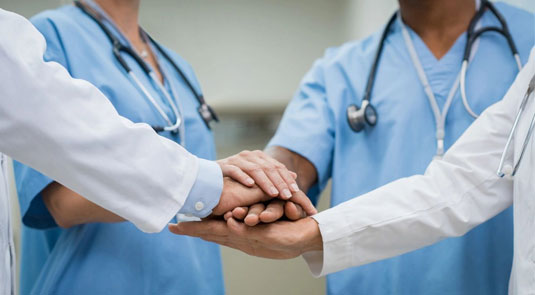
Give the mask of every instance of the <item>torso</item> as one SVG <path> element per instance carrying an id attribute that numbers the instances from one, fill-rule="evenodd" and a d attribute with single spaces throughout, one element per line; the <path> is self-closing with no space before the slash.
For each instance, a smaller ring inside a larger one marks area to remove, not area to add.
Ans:
<path id="1" fill-rule="evenodd" d="M 216 245 L 196 239 L 173 235 L 167 231 L 150 235 L 141 232 L 129 222 L 113 224 L 88 224 L 63 231 L 51 252 L 33 291 L 39 294 L 51 293 L 98 294 L 220 294 L 224 293 L 219 249 Z M 34 23 L 46 38 L 61 38 L 64 57 L 58 57 L 49 50 L 46 56 L 63 63 L 75 78 L 82 78 L 96 85 L 110 100 L 121 115 L 135 122 L 143 122 L 153 125 L 165 125 L 165 122 L 154 108 L 127 77 L 112 55 L 111 44 L 94 22 L 73 6 L 66 6 L 54 11 L 44 13 L 33 19 Z M 166 86 L 169 90 L 171 83 L 177 91 L 176 103 L 181 103 L 185 127 L 185 148 L 200 158 L 215 159 L 215 149 L 212 136 L 197 112 L 198 103 L 193 95 L 167 61 L 162 59 L 161 64 L 166 74 Z M 128 57 L 124 57 L 145 86 L 161 104 L 170 118 L 175 120 L 169 106 L 139 67 Z M 197 87 L 191 68 L 175 54 L 171 55 Z M 54 24 L 55 32 L 43 28 L 43 19 Z M 179 143 L 179 136 L 166 132 L 161 135 Z"/>
<path id="2" fill-rule="evenodd" d="M 360 133 L 354 133 L 347 124 L 346 109 L 351 104 L 360 105 L 371 65 L 379 40 L 381 31 L 362 41 L 350 43 L 330 51 L 314 66 L 317 71 L 305 77 L 306 88 L 318 76 L 325 88 L 328 110 L 321 112 L 333 117 L 325 119 L 332 123 L 333 144 L 332 161 L 318 170 L 322 189 L 328 179 L 332 178 L 331 206 L 336 205 L 400 178 L 423 173 L 436 154 L 435 121 L 429 103 L 406 48 L 398 24 L 388 36 L 379 66 L 371 101 L 378 113 L 378 124 Z M 328 294 L 502 294 L 507 291 L 513 251 L 512 211 L 508 210 L 461 238 L 445 240 L 437 244 L 399 257 L 328 275 Z M 489 34 L 482 37 L 467 74 L 467 96 L 473 110 L 478 114 L 503 97 L 519 72 L 505 40 L 499 35 Z M 452 86 L 460 71 L 466 36 L 462 35 L 445 56 L 438 61 L 413 31 L 411 35 L 424 70 L 441 110 Z M 506 17 L 524 64 L 534 43 L 533 27 L 534 15 L 503 4 L 496 4 L 497 8 Z M 445 148 L 449 148 L 474 120 L 466 111 L 457 91 L 449 111 L 446 122 Z M 498 21 L 487 13 L 482 20 L 485 25 L 495 25 Z M 315 106 L 303 99 L 302 105 Z"/>

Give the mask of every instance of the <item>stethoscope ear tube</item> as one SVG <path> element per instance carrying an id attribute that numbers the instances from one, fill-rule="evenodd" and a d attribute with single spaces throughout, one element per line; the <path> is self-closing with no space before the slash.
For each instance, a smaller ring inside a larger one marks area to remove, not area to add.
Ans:
<path id="1" fill-rule="evenodd" d="M 362 103 L 360 109 L 356 104 L 351 104 L 346 110 L 346 116 L 351 129 L 356 132 L 360 132 L 364 129 L 366 124 L 371 126 L 375 126 L 377 122 L 377 112 L 370 102 L 372 92 L 378 67 L 381 57 L 385 42 L 388 36 L 389 32 L 397 17 L 397 12 L 392 15 L 392 16 L 387 23 L 383 32 L 382 33 L 378 48 L 375 54 L 373 62 L 368 77 Z"/>
<path id="2" fill-rule="evenodd" d="M 182 122 L 177 108 L 171 98 L 167 94 L 163 86 L 154 74 L 147 63 L 131 48 L 122 44 L 103 23 L 100 16 L 94 11 L 79 1 L 75 1 L 74 4 L 94 21 L 101 28 L 112 44 L 113 55 L 132 80 L 140 89 L 146 97 L 155 107 L 160 114 L 167 122 L 170 126 L 165 127 L 157 126 L 153 127 L 155 131 L 160 132 L 166 131 L 177 132 Z M 121 54 L 123 52 L 127 54 L 134 59 L 146 74 L 149 75 L 165 96 L 169 103 L 177 119 L 174 124 L 170 121 L 167 115 L 141 83 L 136 76 Z M 210 128 L 209 123 L 212 121 L 220 121 L 214 110 L 206 104 L 204 97 L 196 92 L 193 86 L 187 77 L 163 48 L 148 35 L 144 31 L 140 29 L 143 34 L 148 38 L 165 59 L 167 59 L 171 65 L 183 80 L 194 95 L 200 105 L 199 112 L 207 127 Z"/>
<path id="3" fill-rule="evenodd" d="M 146 34 L 149 39 L 154 45 L 159 52 L 169 61 L 171 65 L 174 69 L 179 75 L 186 84 L 187 86 L 194 95 L 199 104 L 198 112 L 208 128 L 211 129 L 210 125 L 211 121 L 219 122 L 219 119 L 216 113 L 211 106 L 208 105 L 205 100 L 203 95 L 198 93 L 195 89 L 190 81 L 183 72 L 167 53 L 158 43 L 154 41 L 150 35 Z"/>
<path id="4" fill-rule="evenodd" d="M 131 71 L 131 69 L 126 62 L 122 57 L 120 53 L 120 45 L 117 45 L 118 42 L 113 41 L 113 52 L 114 56 L 121 66 L 126 72 L 126 73 L 130 73 Z"/>

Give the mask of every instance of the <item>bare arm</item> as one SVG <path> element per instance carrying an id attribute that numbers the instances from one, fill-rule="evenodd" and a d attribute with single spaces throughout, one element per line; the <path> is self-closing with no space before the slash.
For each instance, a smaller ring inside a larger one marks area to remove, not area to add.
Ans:
<path id="1" fill-rule="evenodd" d="M 101 207 L 62 185 L 56 182 L 53 182 L 46 187 L 42 192 L 42 197 L 45 204 L 58 226 L 64 228 L 68 228 L 82 224 L 98 222 L 105 222 L 109 223 L 126 221 L 123 218 Z"/>
<path id="2" fill-rule="evenodd" d="M 317 172 L 315 167 L 309 160 L 302 156 L 285 148 L 278 146 L 274 146 L 266 148 L 265 153 L 285 165 L 289 170 L 294 172 L 298 175 L 296 180 L 301 190 L 306 193 L 310 188 L 317 182 L 318 178 Z"/>

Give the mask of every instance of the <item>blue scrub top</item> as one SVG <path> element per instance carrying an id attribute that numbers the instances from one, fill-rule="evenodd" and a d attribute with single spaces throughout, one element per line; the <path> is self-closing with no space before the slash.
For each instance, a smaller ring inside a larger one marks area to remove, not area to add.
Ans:
<path id="1" fill-rule="evenodd" d="M 435 122 L 429 102 L 412 63 L 401 32 L 399 20 L 393 27 L 387 39 L 380 63 L 371 100 L 378 112 L 378 124 L 374 127 L 367 127 L 362 133 L 354 133 L 347 124 L 346 109 L 350 104 L 360 105 L 370 69 L 382 30 L 363 40 L 327 50 L 325 56 L 317 61 L 303 79 L 299 89 L 286 111 L 279 128 L 270 145 L 282 146 L 305 157 L 315 165 L 320 181 L 308 194 L 315 201 L 328 180 L 332 179 L 332 207 L 399 178 L 423 173 L 436 153 Z M 512 209 L 508 210 L 463 237 L 446 240 L 434 245 L 399 257 L 339 272 L 328 276 L 328 294 L 395 294 L 446 294 L 450 295 L 507 294 L 509 276 L 512 262 L 513 245 Z M 470 105 L 478 113 L 503 97 L 519 71 L 504 37 L 491 33 L 483 36 L 467 75 L 467 92 Z M 466 35 L 460 37 L 445 56 L 437 60 L 418 36 L 410 31 L 416 50 L 441 109 L 460 70 Z M 505 17 L 518 47 L 522 62 L 526 62 L 534 40 L 534 15 L 501 3 L 496 6 Z M 449 148 L 473 121 L 463 106 L 459 92 L 457 92 L 447 118 L 445 144 Z M 482 21 L 484 25 L 498 25 L 497 20 L 487 12 Z"/>
<path id="2" fill-rule="evenodd" d="M 15 167 L 17 185 L 24 224 L 32 228 L 53 230 L 24 229 L 21 274 L 21 294 L 224 294 L 224 288 L 219 247 L 199 239 L 174 235 L 166 230 L 157 234 L 145 234 L 128 222 L 112 224 L 98 223 L 83 225 L 60 231 L 44 205 L 40 193 L 52 180 L 30 168 L 16 162 Z M 109 40 L 95 22 L 74 6 L 70 5 L 51 11 L 46 11 L 32 18 L 32 22 L 47 40 L 46 60 L 56 61 L 66 67 L 72 76 L 86 80 L 97 86 L 111 101 L 119 113 L 133 121 L 165 126 L 165 121 L 139 90 L 128 78 L 112 54 L 112 47 Z M 175 102 L 181 103 L 185 126 L 185 148 L 200 158 L 215 159 L 215 148 L 212 135 L 197 112 L 198 103 L 193 94 L 167 60 L 159 57 L 169 91 L 171 83 L 176 92 Z M 123 55 L 144 85 L 160 103 L 173 122 L 174 117 L 170 107 L 138 65 L 128 55 Z M 200 88 L 192 69 L 184 60 L 174 53 L 167 51 L 200 93 Z M 166 132 L 163 136 L 178 142 L 180 137 Z"/>

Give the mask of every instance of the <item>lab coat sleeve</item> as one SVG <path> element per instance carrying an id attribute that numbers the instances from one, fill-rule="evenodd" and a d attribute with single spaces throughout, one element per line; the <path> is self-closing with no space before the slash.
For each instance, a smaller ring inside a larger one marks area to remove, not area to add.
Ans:
<path id="1" fill-rule="evenodd" d="M 314 217 L 319 225 L 323 241 L 323 252 L 312 252 L 304 255 L 313 274 L 317 276 L 395 256 L 432 244 L 444 238 L 460 236 L 509 207 L 513 199 L 512 179 L 500 178 L 496 174 L 502 152 L 521 101 L 529 82 L 535 71 L 535 63 L 532 50 L 532 57 L 502 101 L 490 107 L 481 116 L 450 149 L 443 160 L 433 161 L 424 174 L 399 180 L 385 186 L 320 213 Z"/>
<path id="2" fill-rule="evenodd" d="M 55 62 L 44 62 L 45 41 L 36 29 L 23 17 L 0 9 L 0 119 L 0 150 L 15 159 L 34 168 L 99 205 L 133 222 L 137 227 L 146 232 L 156 232 L 162 230 L 183 205 L 196 180 L 205 176 L 198 171 L 198 159 L 173 142 L 158 135 L 146 124 L 135 124 L 119 115 L 104 95 L 88 82 L 71 78 L 66 70 Z M 214 185 L 217 192 L 223 184 L 220 176 L 212 182 L 204 181 L 208 185 Z"/>

